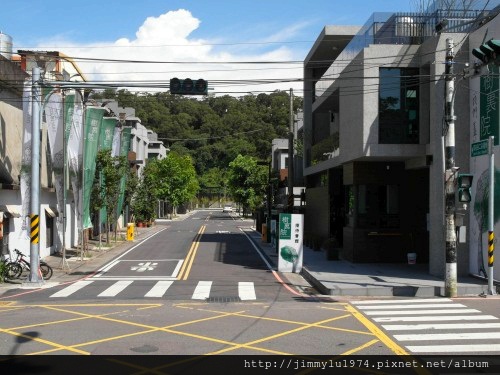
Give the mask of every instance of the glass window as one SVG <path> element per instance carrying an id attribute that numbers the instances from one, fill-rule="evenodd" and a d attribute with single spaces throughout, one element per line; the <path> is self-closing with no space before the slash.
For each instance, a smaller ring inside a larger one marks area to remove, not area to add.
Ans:
<path id="1" fill-rule="evenodd" d="M 380 68 L 379 97 L 379 144 L 417 144 L 419 141 L 419 70 L 414 68 Z"/>

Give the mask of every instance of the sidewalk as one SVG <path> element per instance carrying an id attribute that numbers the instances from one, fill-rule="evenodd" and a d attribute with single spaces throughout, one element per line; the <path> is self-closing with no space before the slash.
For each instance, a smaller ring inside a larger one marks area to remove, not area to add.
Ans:
<path id="1" fill-rule="evenodd" d="M 393 296 L 418 297 L 425 297 L 444 296 L 444 280 L 428 274 L 427 265 L 419 264 L 373 264 L 353 263 L 343 260 L 327 260 L 324 251 L 316 251 L 304 246 L 303 259 L 303 267 L 300 275 L 319 291 L 322 295 L 339 296 L 352 296 L 389 297 Z M 82 259 L 80 250 L 67 251 L 67 260 L 63 263 L 61 255 L 55 254 L 44 259 L 54 270 L 53 278 L 45 282 L 45 287 L 51 286 L 55 283 L 69 282 L 92 274 L 103 265 L 146 238 L 160 230 L 171 220 L 160 220 L 154 226 L 147 228 L 136 228 L 135 241 L 111 241 L 111 248 L 104 248 L 100 250 L 94 241 L 94 248 L 88 252 L 91 257 Z M 478 296 L 487 294 L 487 281 L 469 277 L 458 277 L 458 296 Z M 278 254 L 269 243 L 262 242 L 260 233 L 255 230 L 253 223 L 248 221 L 245 231 L 274 268 L 278 270 Z M 17 284 L 7 283 L 0 284 L 0 294 L 3 289 L 18 287 L 21 280 Z M 290 282 L 297 285 L 298 278 L 296 274 L 285 274 Z M 182 220 L 194 211 L 184 215 L 180 215 L 173 220 Z"/>
<path id="2" fill-rule="evenodd" d="M 445 295 L 444 280 L 428 274 L 428 264 L 377 264 L 353 263 L 343 260 L 327 260 L 325 251 L 316 251 L 304 246 L 303 255 L 303 266 L 301 275 L 322 294 L 336 296 L 358 296 L 387 297 L 394 296 L 417 297 L 432 297 Z M 474 296 L 485 295 L 488 289 L 486 280 L 481 280 L 471 277 L 458 277 L 457 296 Z M 277 269 L 278 253 L 272 248 L 270 243 L 261 242 L 261 234 L 255 231 L 251 236 L 254 242 L 263 252 Z"/>

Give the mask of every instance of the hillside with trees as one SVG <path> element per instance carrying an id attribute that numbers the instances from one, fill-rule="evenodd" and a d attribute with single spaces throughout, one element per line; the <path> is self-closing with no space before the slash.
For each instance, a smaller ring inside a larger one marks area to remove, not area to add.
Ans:
<path id="1" fill-rule="evenodd" d="M 173 95 L 167 92 L 149 93 L 132 93 L 126 90 L 105 90 L 93 95 L 93 99 L 114 99 L 123 107 L 130 107 L 134 108 L 143 125 L 157 133 L 159 138 L 175 155 L 191 157 L 200 187 L 200 195 L 207 197 L 214 194 L 226 196 L 231 193 L 228 184 L 228 172 L 230 164 L 240 155 L 260 161 L 270 160 L 272 138 L 286 138 L 289 130 L 289 120 L 290 97 L 288 92 L 278 91 L 269 94 L 247 95 L 241 97 L 225 96 L 215 96 L 193 97 Z M 302 98 L 294 96 L 294 113 L 302 106 Z"/>

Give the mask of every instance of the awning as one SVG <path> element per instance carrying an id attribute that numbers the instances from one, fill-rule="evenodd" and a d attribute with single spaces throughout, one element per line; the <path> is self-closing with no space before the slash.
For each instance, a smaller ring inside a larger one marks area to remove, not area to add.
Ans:
<path id="1" fill-rule="evenodd" d="M 12 205 L 0 205 L 0 211 L 4 212 L 5 213 L 7 217 L 12 217 L 17 218 L 21 216 L 20 212 L 19 211 L 16 206 Z"/>
<path id="2" fill-rule="evenodd" d="M 59 216 L 59 213 L 56 207 L 54 206 L 47 206 L 46 205 L 45 210 L 47 214 L 47 215 L 53 218 Z"/>

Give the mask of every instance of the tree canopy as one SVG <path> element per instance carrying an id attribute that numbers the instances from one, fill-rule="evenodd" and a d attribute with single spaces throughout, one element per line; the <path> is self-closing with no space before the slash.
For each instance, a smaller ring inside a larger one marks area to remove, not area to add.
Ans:
<path id="1" fill-rule="evenodd" d="M 231 190 L 228 186 L 229 170 L 233 173 L 233 184 L 235 180 L 235 169 L 243 156 L 253 162 L 268 160 L 271 150 L 272 140 L 276 138 L 286 138 L 289 130 L 290 113 L 290 97 L 288 92 L 278 91 L 269 94 L 247 95 L 238 98 L 229 95 L 196 97 L 173 95 L 167 92 L 149 93 L 131 93 L 125 90 L 106 90 L 93 94 L 93 99 L 115 99 L 120 106 L 134 108 L 143 125 L 157 133 L 159 139 L 171 150 L 168 157 L 155 165 L 147 166 L 152 174 L 163 174 L 163 179 L 167 178 L 166 171 L 160 173 L 157 168 L 162 167 L 171 171 L 169 175 L 173 179 L 175 175 L 181 176 L 181 167 L 174 173 L 174 166 L 168 160 L 171 156 L 178 162 L 182 161 L 193 166 L 193 172 L 196 177 L 197 183 L 188 188 L 190 192 L 183 195 L 173 194 L 171 186 L 146 181 L 142 183 L 156 189 L 154 195 L 164 200 L 167 194 L 171 204 L 181 204 L 183 199 L 199 189 L 200 194 L 214 194 L 225 197 L 229 191 L 248 209 L 252 209 L 263 200 L 262 192 L 248 187 L 256 181 L 246 181 L 245 192 L 238 190 L 234 184 Z M 295 111 L 302 107 L 302 98 L 294 96 L 294 107 Z M 168 184 L 174 184 L 174 179 Z"/>
<path id="2" fill-rule="evenodd" d="M 288 92 L 276 91 L 270 94 L 246 95 L 241 97 L 225 96 L 207 96 L 194 98 L 186 96 L 172 95 L 168 92 L 148 93 L 131 93 L 125 90 L 106 90 L 92 95 L 96 99 L 116 99 L 120 106 L 135 108 L 136 115 L 144 126 L 154 131 L 167 147 L 181 155 L 190 155 L 193 160 L 197 176 L 202 176 L 214 167 L 223 170 L 240 154 L 251 156 L 259 160 L 268 160 L 273 138 L 286 138 L 289 130 L 289 117 L 290 97 Z M 294 109 L 299 109 L 302 105 L 302 98 L 294 96 Z"/>

